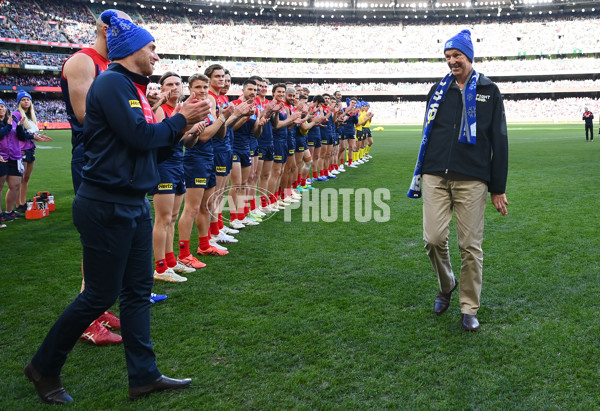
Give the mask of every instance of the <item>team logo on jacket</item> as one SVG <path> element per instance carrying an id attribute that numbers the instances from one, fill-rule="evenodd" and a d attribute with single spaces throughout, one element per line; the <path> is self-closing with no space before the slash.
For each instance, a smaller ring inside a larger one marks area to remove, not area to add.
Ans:
<path id="1" fill-rule="evenodd" d="M 141 104 L 139 100 L 129 100 L 129 103 L 132 108 L 141 108 Z"/>
<path id="2" fill-rule="evenodd" d="M 481 102 L 487 102 L 490 98 L 492 96 L 488 95 L 477 94 L 476 99 L 476 101 Z"/>

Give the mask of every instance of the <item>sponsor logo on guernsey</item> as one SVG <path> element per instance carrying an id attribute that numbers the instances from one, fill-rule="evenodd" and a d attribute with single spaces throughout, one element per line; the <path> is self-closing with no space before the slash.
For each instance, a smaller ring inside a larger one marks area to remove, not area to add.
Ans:
<path id="1" fill-rule="evenodd" d="M 173 188 L 173 184 L 171 183 L 162 183 L 158 185 L 158 189 L 159 191 L 164 190 L 172 190 Z"/>
<path id="2" fill-rule="evenodd" d="M 139 100 L 129 100 L 129 103 L 132 108 L 141 108 L 141 104 Z"/>
<path id="3" fill-rule="evenodd" d="M 220 173 L 224 173 L 228 170 L 226 169 L 228 168 L 220 166 L 216 166 L 216 172 Z"/>

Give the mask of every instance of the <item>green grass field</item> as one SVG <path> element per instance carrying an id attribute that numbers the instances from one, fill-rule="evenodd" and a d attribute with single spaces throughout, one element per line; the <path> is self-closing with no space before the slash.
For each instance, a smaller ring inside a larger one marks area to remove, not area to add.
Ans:
<path id="1" fill-rule="evenodd" d="M 127 409 L 159 410 L 258 409 L 374 409 L 587 410 L 600 408 L 598 297 L 600 293 L 599 233 L 600 142 L 585 143 L 583 125 L 517 125 L 510 127 L 509 215 L 503 218 L 488 202 L 484 248 L 485 256 L 480 333 L 467 333 L 460 330 L 460 314 L 456 295 L 448 312 L 439 318 L 431 312 L 438 284 L 422 245 L 421 201 L 406 198 L 421 137 L 418 127 L 389 127 L 376 134 L 372 161 L 320 187 L 390 189 L 390 222 L 310 222 L 301 222 L 301 210 L 292 212 L 292 222 L 284 222 L 283 212 L 258 226 L 244 229 L 226 257 L 205 257 L 208 267 L 190 275 L 188 283 L 171 285 L 156 283 L 154 291 L 169 294 L 169 300 L 152 307 L 153 340 L 160 370 L 170 377 L 193 377 L 190 390 L 155 395 L 134 403 L 127 402 L 127 377 L 122 346 L 100 348 L 78 342 L 63 369 L 63 383 L 74 399 L 73 408 L 90 410 Z M 29 192 L 48 190 L 55 194 L 57 211 L 43 220 L 16 221 L 0 232 L 0 366 L 5 376 L 0 382 L 0 410 L 27 410 L 44 408 L 21 371 L 57 317 L 79 291 L 81 248 L 71 219 L 70 138 L 67 132 L 53 132 L 54 142 L 41 144 Z M 455 271 L 459 269 L 458 253 L 454 231 L 450 236 Z"/>

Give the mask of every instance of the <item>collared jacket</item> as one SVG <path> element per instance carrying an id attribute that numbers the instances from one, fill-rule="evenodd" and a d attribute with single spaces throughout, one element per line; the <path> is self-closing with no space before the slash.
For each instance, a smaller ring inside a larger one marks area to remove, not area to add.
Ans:
<path id="1" fill-rule="evenodd" d="M 84 154 L 86 163 L 82 171 L 82 184 L 77 194 L 84 197 L 123 204 L 137 205 L 145 202 L 145 193 L 159 183 L 158 162 L 166 150 L 169 156 L 181 137 L 179 133 L 186 125 L 186 118 L 181 114 L 177 114 L 156 124 L 150 105 L 145 98 L 146 88 L 149 78 L 130 71 L 118 63 L 112 63 L 106 71 L 95 79 L 88 92 L 86 103 L 86 115 L 83 131 Z"/>
<path id="2" fill-rule="evenodd" d="M 508 168 L 508 141 L 506 119 L 502 96 L 497 86 L 488 78 L 480 74 L 477 84 L 476 108 L 477 124 L 476 145 L 458 142 L 463 108 L 461 91 L 455 81 L 450 86 L 443 101 L 438 108 L 424 158 L 422 170 L 423 174 L 455 173 L 483 181 L 487 183 L 489 192 L 499 194 L 505 193 Z M 436 89 L 437 83 L 431 89 L 427 98 L 428 103 Z"/>
<path id="3" fill-rule="evenodd" d="M 1 122 L 0 125 L 0 156 L 4 158 L 4 160 L 21 160 L 22 158 L 21 142 L 27 140 L 33 140 L 33 135 L 29 133 L 20 125 L 18 123 L 21 117 L 21 115 L 18 111 L 12 114 L 12 124 Z"/>

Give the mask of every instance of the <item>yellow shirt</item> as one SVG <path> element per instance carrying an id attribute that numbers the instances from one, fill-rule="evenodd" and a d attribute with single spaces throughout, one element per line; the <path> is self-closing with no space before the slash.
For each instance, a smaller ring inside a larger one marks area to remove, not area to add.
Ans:
<path id="1" fill-rule="evenodd" d="M 364 121 L 366 117 L 367 113 L 368 112 L 362 111 L 360 111 L 358 117 L 358 123 L 360 123 Z M 365 125 L 360 126 L 357 124 L 355 128 L 356 128 L 357 131 L 362 131 L 362 129 Z"/>

